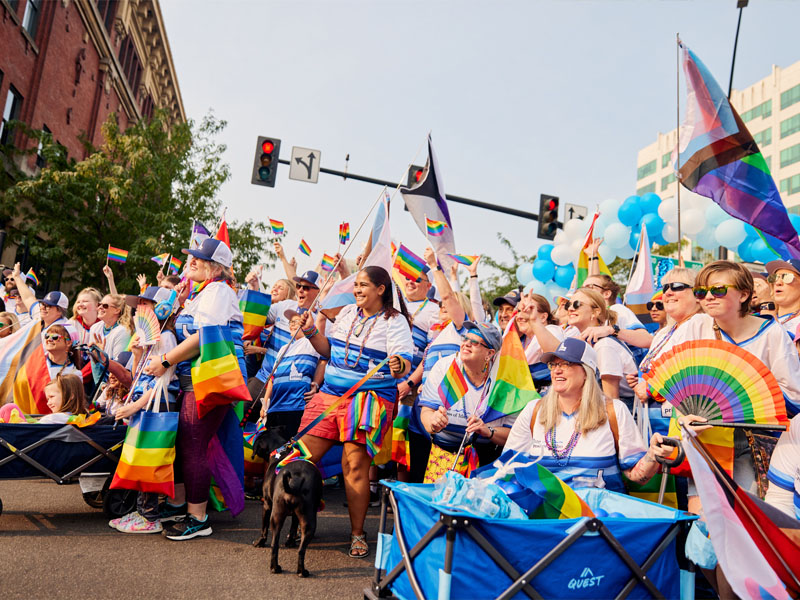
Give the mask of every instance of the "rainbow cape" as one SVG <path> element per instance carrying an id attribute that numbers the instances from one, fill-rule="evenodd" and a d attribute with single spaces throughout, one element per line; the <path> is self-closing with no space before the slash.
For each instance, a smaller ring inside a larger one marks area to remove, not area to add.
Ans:
<path id="1" fill-rule="evenodd" d="M 447 225 L 446 222 L 442 221 L 433 220 L 425 217 L 427 233 L 430 236 L 438 237 L 444 235 L 444 230 Z"/>
<path id="2" fill-rule="evenodd" d="M 191 376 L 200 419 L 217 405 L 229 404 L 237 400 L 244 400 L 248 401 L 252 399 L 245 383 L 236 354 L 231 329 L 226 326 L 207 326 L 200 329 L 200 355 L 192 362 Z M 238 444 L 241 451 L 241 437 Z"/>
<path id="3" fill-rule="evenodd" d="M 257 340 L 266 326 L 267 319 L 271 304 L 271 295 L 259 291 L 246 289 L 239 302 L 240 309 L 243 315 L 243 321 L 244 329 L 243 340 Z"/>
<path id="4" fill-rule="evenodd" d="M 800 240 L 787 212 L 763 155 L 741 119 L 708 69 L 690 49 L 681 43 L 688 95 L 686 116 L 681 131 L 681 145 L 676 166 L 680 183 L 689 190 L 712 199 L 728 214 L 751 225 L 765 234 L 771 248 L 784 259 L 800 258 Z"/>
<path id="5" fill-rule="evenodd" d="M 479 255 L 469 255 L 451 254 L 447 255 L 460 264 L 467 266 L 471 266 L 479 257 Z"/>
<path id="6" fill-rule="evenodd" d="M 108 260 L 122 263 L 126 263 L 129 251 L 113 247 L 109 245 L 107 253 L 107 258 Z"/>
<path id="7" fill-rule="evenodd" d="M 327 254 L 323 254 L 321 261 L 321 267 L 323 271 L 327 272 L 331 272 L 335 265 L 335 259 Z"/>
<path id="8" fill-rule="evenodd" d="M 593 232 L 595 224 L 601 213 L 595 212 L 588 232 L 583 245 L 579 253 L 578 261 L 575 279 L 574 289 L 580 288 L 588 277 L 588 266 L 589 260 L 585 250 L 593 241 Z M 600 273 L 611 276 L 610 270 L 602 258 L 598 255 L 598 261 Z"/>
<path id="9" fill-rule="evenodd" d="M 520 411 L 532 400 L 540 398 L 534 386 L 521 341 L 514 327 L 509 327 L 504 337 L 499 354 L 492 368 L 491 378 L 493 382 L 487 401 L 487 408 L 482 418 L 487 423 Z"/>
<path id="10" fill-rule="evenodd" d="M 444 407 L 448 409 L 462 399 L 468 390 L 468 387 L 465 376 L 461 367 L 458 363 L 456 357 L 454 357 L 438 389 L 438 393 Z"/>
<path id="11" fill-rule="evenodd" d="M 400 274 L 408 279 L 415 280 L 419 280 L 426 267 L 424 261 L 405 246 L 402 243 L 396 252 L 393 266 Z"/>
<path id="12" fill-rule="evenodd" d="M 301 243 L 299 244 L 298 248 L 304 255 L 309 256 L 310 256 L 312 251 L 310 247 L 304 239 L 301 239 Z"/>
<path id="13" fill-rule="evenodd" d="M 282 235 L 284 232 L 284 226 L 283 222 L 269 218 L 269 224 L 273 234 L 278 235 Z"/>

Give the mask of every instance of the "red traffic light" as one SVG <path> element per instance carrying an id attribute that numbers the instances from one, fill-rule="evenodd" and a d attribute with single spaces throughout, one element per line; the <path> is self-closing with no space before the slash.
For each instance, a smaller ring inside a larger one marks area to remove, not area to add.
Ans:
<path id="1" fill-rule="evenodd" d="M 548 202 L 547 207 L 548 210 L 554 210 L 557 208 L 557 204 L 555 200 L 554 199 L 550 199 Z"/>
<path id="2" fill-rule="evenodd" d="M 271 154 L 273 152 L 274 148 L 274 144 L 272 141 L 266 140 L 262 143 L 262 152 L 267 154 Z"/>

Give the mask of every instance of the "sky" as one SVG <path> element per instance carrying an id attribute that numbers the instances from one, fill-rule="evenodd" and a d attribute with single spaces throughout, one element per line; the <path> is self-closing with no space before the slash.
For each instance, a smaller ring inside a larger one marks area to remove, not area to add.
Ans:
<path id="1" fill-rule="evenodd" d="M 607 198 L 623 199 L 636 191 L 636 152 L 676 126 L 676 33 L 703 61 L 726 90 L 738 15 L 736 0 L 533 0 L 515 1 L 427 0 L 423 1 L 257 0 L 161 0 L 161 8 L 187 117 L 198 121 L 210 111 L 228 124 L 218 140 L 228 147 L 222 159 L 231 166 L 231 177 L 218 193 L 230 219 L 277 219 L 286 223 L 286 254 L 296 255 L 300 270 L 314 268 L 324 252 L 336 253 L 338 222 L 349 221 L 354 232 L 382 190 L 378 186 L 321 174 L 317 184 L 288 180 L 288 165 L 280 165 L 274 189 L 250 184 L 257 135 L 282 139 L 281 158 L 288 159 L 293 145 L 320 150 L 321 166 L 342 171 L 349 153 L 349 172 L 399 182 L 409 163 L 425 165 L 424 141 L 430 130 L 447 193 L 537 213 L 540 193 L 555 195 L 565 202 L 594 207 Z M 774 64 L 785 68 L 800 59 L 797 41 L 800 8 L 795 0 L 752 0 L 743 12 L 733 85 L 740 90 L 769 75 Z M 462 254 L 486 254 L 502 262 L 512 259 L 496 238 L 501 231 L 521 254 L 533 254 L 539 245 L 534 221 L 450 202 L 456 247 Z M 426 242 L 396 194 L 391 211 L 392 236 L 421 254 Z M 313 249 L 310 259 L 295 250 L 303 237 Z M 355 257 L 364 232 L 351 251 Z M 681 105 L 686 95 L 681 81 Z"/>

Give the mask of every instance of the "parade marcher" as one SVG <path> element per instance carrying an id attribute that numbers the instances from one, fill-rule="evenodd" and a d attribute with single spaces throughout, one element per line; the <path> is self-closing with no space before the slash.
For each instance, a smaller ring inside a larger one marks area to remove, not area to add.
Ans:
<path id="1" fill-rule="evenodd" d="M 800 415 L 793 418 L 787 431 L 783 432 L 772 454 L 768 471 L 769 486 L 764 500 L 790 516 L 800 519 L 800 465 Z"/>
<path id="2" fill-rule="evenodd" d="M 484 302 L 482 298 L 477 271 L 482 256 L 478 255 L 471 265 L 467 265 L 466 268 L 469 274 L 469 297 L 471 308 L 471 312 L 473 316 L 470 320 L 477 322 L 483 322 L 487 320 L 487 314 L 484 308 Z"/>
<path id="3" fill-rule="evenodd" d="M 583 332 L 583 339 L 592 343 L 598 339 L 610 335 L 615 335 L 619 340 L 632 347 L 648 349 L 652 341 L 652 336 L 629 308 L 617 302 L 617 296 L 621 287 L 609 276 L 604 274 L 596 274 L 589 277 L 585 280 L 583 287 L 593 290 L 600 294 L 605 301 L 609 310 L 615 314 L 616 319 L 615 326 L 608 325 L 599 330 L 592 329 Z"/>
<path id="4" fill-rule="evenodd" d="M 12 290 L 16 290 L 16 282 L 13 276 L 13 270 L 5 267 L 2 271 L 3 282 L 2 295 L 2 300 L 5 306 L 5 310 L 9 312 L 14 312 L 16 302 L 19 297 L 18 293 L 11 295 Z"/>
<path id="5" fill-rule="evenodd" d="M 44 388 L 47 405 L 51 412 L 32 422 L 39 424 L 65 424 L 72 415 L 86 414 L 86 401 L 82 382 L 79 376 L 72 374 L 62 374 L 58 373 Z M 0 407 L 0 423 L 22 423 L 27 422 L 26 416 L 20 407 L 13 403 L 9 403 Z"/>
<path id="6" fill-rule="evenodd" d="M 98 313 L 99 305 L 102 300 L 102 296 L 98 290 L 93 287 L 87 287 L 80 291 L 73 306 L 72 318 L 70 320 L 78 333 L 79 337 L 79 343 L 84 344 L 91 344 L 90 328 L 98 321 Z"/>
<path id="7" fill-rule="evenodd" d="M 34 293 L 26 283 L 24 274 L 20 272 L 20 264 L 16 263 L 12 272 L 22 304 L 28 308 L 28 314 L 31 320 L 42 320 L 42 334 L 46 333 L 49 327 L 55 324 L 64 325 L 74 341 L 79 339 L 78 333 L 66 317 L 69 304 L 68 296 L 59 291 L 51 291 L 39 302 Z"/>
<path id="8" fill-rule="evenodd" d="M 188 255 L 186 275 L 190 281 L 200 284 L 200 288 L 192 299 L 187 299 L 175 322 L 178 347 L 150 360 L 144 370 L 145 374 L 160 377 L 171 365 L 177 365 L 177 372 L 182 393 L 176 450 L 179 456 L 187 506 L 186 515 L 165 529 L 167 539 L 178 541 L 211 535 L 212 531 L 206 511 L 212 474 L 208 458 L 209 443 L 232 410 L 231 404 L 221 404 L 209 410 L 203 418 L 199 417 L 191 375 L 191 361 L 199 355 L 199 330 L 205 326 L 229 326 L 232 330 L 236 353 L 243 377 L 245 376 L 244 356 L 242 349 L 243 319 L 236 293 L 233 288 L 232 255 L 230 248 L 223 242 L 208 237 L 199 248 L 181 250 Z M 177 485 L 174 500 L 179 510 L 183 500 Z M 185 282 L 178 299 L 187 295 L 189 286 Z"/>
<path id="9" fill-rule="evenodd" d="M 754 314 L 777 316 L 777 307 L 775 303 L 772 290 L 772 286 L 769 282 L 766 274 L 758 272 L 751 271 L 754 281 L 754 294 L 751 303 L 751 309 Z"/>
<path id="10" fill-rule="evenodd" d="M 130 307 L 126 304 L 124 295 L 109 294 L 104 296 L 98 306 L 98 320 L 90 329 L 90 343 L 100 348 L 111 360 L 115 360 L 121 352 L 126 350 L 134 331 Z M 99 383 L 103 373 L 103 365 L 92 360 L 92 371 L 95 383 Z"/>
<path id="11" fill-rule="evenodd" d="M 655 293 L 651 299 L 646 305 L 646 307 L 650 315 L 652 322 L 658 326 L 654 333 L 663 329 L 667 321 L 667 313 L 666 315 L 663 299 L 663 292 L 660 290 Z"/>
<path id="12" fill-rule="evenodd" d="M 800 260 L 792 259 L 787 261 L 779 260 L 767 262 L 766 268 L 769 275 L 768 281 L 772 283 L 772 292 L 776 309 L 776 318 L 793 339 L 795 331 L 800 323 Z M 770 302 L 766 298 L 763 302 Z"/>
<path id="13" fill-rule="evenodd" d="M 308 425 L 340 396 L 346 392 L 375 366 L 389 356 L 388 362 L 360 387 L 354 398 L 347 398 L 301 438 L 312 455 L 311 461 L 317 463 L 336 442 L 344 441 L 343 467 L 351 530 L 350 557 L 365 557 L 369 551 L 363 526 L 370 498 L 369 471 L 372 458 L 377 452 L 390 424 L 397 393 L 396 381 L 408 373 L 414 349 L 408 317 L 393 307 L 392 281 L 388 272 L 379 266 L 367 266 L 358 272 L 354 284 L 355 303 L 326 312 L 334 320 L 323 334 L 314 323 L 313 315 L 305 314 L 303 324 L 303 333 L 322 357 L 328 359 L 322 390 L 307 404 L 301 424 L 301 430 Z M 320 314 L 317 322 L 323 325 L 325 317 Z"/>
<path id="14" fill-rule="evenodd" d="M 504 331 L 511 319 L 521 298 L 520 292 L 516 290 L 511 290 L 504 296 L 495 298 L 493 301 L 493 305 L 498 309 L 496 317 L 501 330 Z"/>
<path id="15" fill-rule="evenodd" d="M 80 369 L 82 365 L 81 357 L 67 329 L 62 325 L 57 324 L 50 327 L 44 335 L 45 343 L 45 355 L 50 381 L 54 380 L 57 374 L 82 376 Z"/>
<path id="16" fill-rule="evenodd" d="M 580 332 L 575 328 L 565 329 L 559 326 L 555 318 L 550 311 L 550 306 L 545 297 L 537 294 L 523 295 L 519 307 L 519 311 L 514 321 L 520 334 L 521 339 L 535 387 L 541 394 L 551 381 L 549 369 L 541 360 L 542 353 L 554 351 L 563 339 L 571 334 L 576 335 Z"/>
<path id="17" fill-rule="evenodd" d="M 10 335 L 19 329 L 20 325 L 19 318 L 12 312 L 3 311 L 5 312 L 0 312 L 0 339 L 1 339 Z"/>
<path id="18" fill-rule="evenodd" d="M 652 437 L 649 448 L 643 441 L 630 413 L 622 402 L 608 398 L 597 384 L 595 373 L 598 366 L 598 356 L 593 348 L 580 339 L 567 337 L 554 352 L 544 354 L 542 358 L 547 363 L 552 375 L 552 385 L 544 398 L 530 402 L 517 417 L 506 442 L 505 449 L 525 452 L 535 457 L 541 455 L 541 463 L 572 487 L 599 487 L 624 493 L 625 489 L 621 474 L 638 483 L 646 483 L 659 469 L 657 456 L 668 456 L 671 449 L 659 447 L 663 437 L 657 434 Z"/>

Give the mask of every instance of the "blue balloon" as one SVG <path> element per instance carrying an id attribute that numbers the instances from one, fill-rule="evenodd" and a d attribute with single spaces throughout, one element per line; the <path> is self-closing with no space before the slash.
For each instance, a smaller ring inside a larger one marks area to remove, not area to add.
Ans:
<path id="1" fill-rule="evenodd" d="M 789 214 L 789 218 L 793 226 L 798 233 L 800 233 L 800 215 L 793 214 Z"/>
<path id="2" fill-rule="evenodd" d="M 555 273 L 553 278 L 556 284 L 563 288 L 569 288 L 571 285 L 575 274 L 575 270 L 574 266 L 570 264 L 571 265 L 560 266 L 555 269 Z"/>
<path id="3" fill-rule="evenodd" d="M 744 225 L 746 233 L 748 238 L 756 239 L 759 238 L 758 234 L 754 227 L 748 223 L 745 223 Z"/>
<path id="4" fill-rule="evenodd" d="M 548 244 L 542 244 L 539 248 L 537 252 L 537 258 L 545 260 L 551 260 L 551 253 L 555 245 L 547 243 Z"/>
<path id="5" fill-rule="evenodd" d="M 517 267 L 516 272 L 516 276 L 519 283 L 524 286 L 531 282 L 535 278 L 532 271 L 534 266 L 530 263 L 523 263 Z"/>
<path id="6" fill-rule="evenodd" d="M 646 228 L 648 236 L 651 240 L 655 240 L 655 238 L 661 235 L 665 222 L 659 217 L 657 213 L 654 212 L 645 214 L 642 218 L 642 222 Z"/>
<path id="7" fill-rule="evenodd" d="M 762 239 L 758 238 L 753 241 L 750 246 L 750 250 L 754 261 L 764 263 L 774 260 L 778 258 L 768 247 Z"/>
<path id="8" fill-rule="evenodd" d="M 661 198 L 656 194 L 651 192 L 651 193 L 644 194 L 639 202 L 639 206 L 643 214 L 648 215 L 646 214 L 656 213 L 661 202 Z"/>
<path id="9" fill-rule="evenodd" d="M 662 231 L 658 233 L 658 235 L 654 237 L 651 241 L 656 244 L 660 246 L 666 245 L 668 242 L 664 239 L 663 234 L 663 229 L 662 227 Z"/>
<path id="10" fill-rule="evenodd" d="M 638 246 L 640 237 L 641 236 L 640 231 L 632 230 L 629 239 L 629 245 L 634 251 L 638 250 Z"/>
<path id="11" fill-rule="evenodd" d="M 623 203 L 630 203 L 638 206 L 642 198 L 638 195 L 631 195 L 624 200 Z"/>
<path id="12" fill-rule="evenodd" d="M 621 223 L 628 226 L 635 226 L 640 220 L 642 216 L 642 212 L 638 204 L 638 203 L 631 202 L 631 198 L 639 198 L 637 197 L 630 197 L 620 207 L 618 211 L 618 218 Z"/>
<path id="13" fill-rule="evenodd" d="M 752 251 L 752 245 L 756 241 L 750 238 L 746 238 L 737 248 L 737 253 L 743 262 L 753 262 L 755 258 Z"/>
<path id="14" fill-rule="evenodd" d="M 537 259 L 533 264 L 533 268 L 532 270 L 534 278 L 541 282 L 546 283 L 552 280 L 555 273 L 555 264 L 549 260 Z"/>

